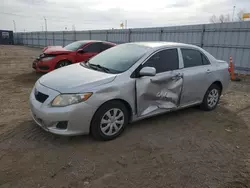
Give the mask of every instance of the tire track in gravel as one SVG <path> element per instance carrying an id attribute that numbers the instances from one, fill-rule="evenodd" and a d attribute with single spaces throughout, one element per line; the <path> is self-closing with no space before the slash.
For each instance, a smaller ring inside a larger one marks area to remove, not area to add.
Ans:
<path id="1" fill-rule="evenodd" d="M 12 129 L 0 135 L 0 143 L 9 140 L 14 140 L 22 142 L 51 142 L 56 139 L 60 137 L 56 135 L 52 135 L 52 134 L 45 131 L 37 125 L 31 121 L 27 121 L 29 122 L 24 122 L 20 124 L 21 125 L 15 127 L 15 129 Z"/>

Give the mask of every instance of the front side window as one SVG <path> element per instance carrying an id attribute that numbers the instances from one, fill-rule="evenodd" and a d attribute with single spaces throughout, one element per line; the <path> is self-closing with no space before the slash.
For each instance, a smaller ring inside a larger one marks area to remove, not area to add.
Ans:
<path id="1" fill-rule="evenodd" d="M 100 43 L 94 43 L 90 44 L 83 49 L 85 51 L 83 52 L 97 53 L 101 52 L 101 48 L 102 44 Z"/>
<path id="2" fill-rule="evenodd" d="M 204 65 L 208 65 L 211 63 L 208 60 L 200 51 L 191 49 L 181 49 L 182 54 L 184 63 L 184 68 L 199 66 Z"/>
<path id="3" fill-rule="evenodd" d="M 146 63 L 142 66 L 145 67 L 153 67 L 156 69 L 156 73 L 159 73 L 174 70 L 179 69 L 179 62 L 178 53 L 177 49 L 166 49 L 168 50 L 163 50 L 159 52 L 158 52 L 148 59 Z"/>

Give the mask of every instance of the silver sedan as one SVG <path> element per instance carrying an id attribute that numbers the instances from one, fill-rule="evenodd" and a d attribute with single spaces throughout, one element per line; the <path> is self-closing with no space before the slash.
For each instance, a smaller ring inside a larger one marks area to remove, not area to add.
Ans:
<path id="1" fill-rule="evenodd" d="M 196 46 L 178 43 L 160 42 L 139 42 L 122 44 L 107 50 L 94 57 L 87 62 L 71 65 L 51 72 L 41 77 L 36 83 L 30 95 L 30 106 L 33 118 L 36 123 L 45 130 L 60 135 L 74 135 L 87 134 L 91 133 L 96 139 L 109 140 L 113 139 L 120 135 L 124 130 L 129 122 L 164 113 L 196 105 L 200 105 L 201 109 L 206 110 L 213 110 L 217 105 L 221 95 L 228 87 L 229 81 L 228 63 L 224 61 L 218 60 L 204 50 Z"/>

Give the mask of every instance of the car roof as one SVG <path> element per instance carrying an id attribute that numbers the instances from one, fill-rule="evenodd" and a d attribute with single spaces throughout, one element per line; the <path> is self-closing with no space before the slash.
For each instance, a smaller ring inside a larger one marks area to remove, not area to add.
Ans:
<path id="1" fill-rule="evenodd" d="M 148 42 L 133 42 L 130 44 L 134 44 L 143 46 L 151 48 L 155 48 L 168 47 L 192 47 L 199 48 L 199 47 L 194 45 L 181 43 L 171 42 L 155 41 L 150 42 L 152 41 Z"/>
<path id="2" fill-rule="evenodd" d="M 115 43 L 110 42 L 106 41 L 96 40 L 80 40 L 75 42 L 88 43 L 101 42 L 109 44 L 111 44 L 115 45 Z"/>

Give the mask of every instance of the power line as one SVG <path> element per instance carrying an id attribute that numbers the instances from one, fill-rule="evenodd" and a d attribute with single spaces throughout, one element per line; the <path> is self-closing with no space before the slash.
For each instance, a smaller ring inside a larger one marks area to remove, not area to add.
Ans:
<path id="1" fill-rule="evenodd" d="M 66 22 L 64 23 L 68 22 L 66 23 L 73 21 L 71 20 L 67 20 L 68 17 L 50 17 L 46 16 L 47 19 L 53 21 Z M 103 22 L 103 21 L 90 19 L 86 20 L 82 20 L 82 22 L 80 23 L 95 22 L 106 23 L 110 23 L 111 21 L 115 21 L 119 22 L 121 20 L 108 20 L 108 19 L 107 17 L 107 21 Z M 33 18 L 34 20 L 34 16 L 22 15 L 13 13 L 1 12 L 0 13 L 1 14 L 3 14 L 16 16 L 29 18 Z M 138 18 L 136 19 L 132 19 L 130 20 L 134 22 L 137 21 L 148 21 L 153 19 L 147 18 Z M 174 19 L 166 20 L 166 22 L 173 21 L 187 21 L 186 17 L 185 19 Z M 36 17 L 40 17 L 38 18 L 43 19 L 43 16 L 40 16 L 36 15 Z M 193 20 L 192 22 L 198 22 L 194 20 Z M 156 19 L 158 18 L 153 18 Z"/>
<path id="2" fill-rule="evenodd" d="M 60 22 L 66 24 L 72 25 L 72 20 L 69 20 L 62 17 L 47 17 L 46 15 L 46 18 L 42 16 L 38 16 L 38 15 L 31 16 L 20 14 L 4 12 L 0 12 L 0 14 L 15 16 L 22 17 L 26 19 L 30 19 L 37 20 L 34 16 L 41 20 L 44 19 L 45 23 L 45 30 L 47 30 L 47 20 L 49 20 L 51 22 Z M 85 20 L 79 21 L 79 26 L 80 24 L 81 23 L 87 29 L 86 26 L 87 25 L 93 25 L 93 24 L 97 25 L 99 24 L 103 27 L 111 27 L 120 23 L 120 21 L 118 20 L 106 19 L 106 21 L 94 20 Z M 139 27 L 133 27 L 133 25 L 137 25 L 139 21 L 150 21 L 150 19 L 142 18 L 138 18 L 140 19 L 130 19 L 130 25 L 134 28 L 140 28 L 143 26 Z M 186 22 L 181 25 L 186 24 L 192 24 L 205 23 L 200 21 L 195 20 L 189 21 L 186 19 L 178 19 L 178 22 L 183 21 L 185 21 Z M 180 25 L 181 24 L 177 23 L 176 22 L 177 19 L 174 19 L 170 20 L 166 20 L 165 23 L 168 23 L 168 26 Z M 160 27 L 164 26 L 163 22 L 158 24 L 155 24 L 151 27 Z M 127 23 L 125 23 L 125 28 L 127 28 Z M 175 21 L 175 23 L 169 23 L 172 22 Z M 15 25 L 16 25 L 14 22 L 12 23 Z M 142 25 L 143 25 L 143 23 L 139 24 Z M 14 25 L 14 30 L 15 28 L 15 26 Z M 156 19 L 158 18 L 153 18 Z M 146 24 L 145 22 L 144 25 Z"/>
<path id="3" fill-rule="evenodd" d="M 93 22 L 98 22 L 103 25 L 105 25 L 106 22 L 106 25 L 113 24 L 110 20 L 105 21 L 95 20 L 84 20 L 80 23 L 85 24 L 93 24 Z M 67 23 L 69 24 L 73 22 L 71 20 L 67 20 L 62 17 L 52 18 L 50 18 L 46 17 L 46 20 L 54 21 L 56 22 Z M 33 17 L 35 16 L 30 16 L 17 14 L 13 13 L 0 12 L 0 14 L 10 15 L 14 16 L 23 17 L 29 19 L 37 20 L 37 19 Z M 36 16 L 39 17 L 41 20 L 44 19 L 41 15 L 41 18 L 40 16 Z"/>

